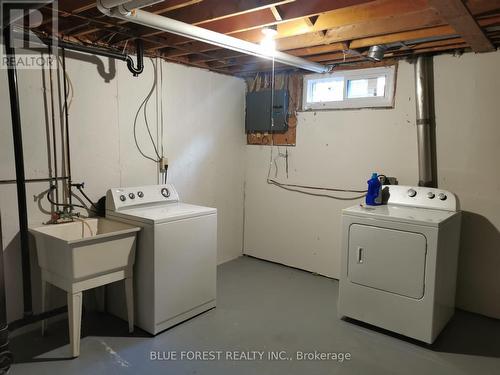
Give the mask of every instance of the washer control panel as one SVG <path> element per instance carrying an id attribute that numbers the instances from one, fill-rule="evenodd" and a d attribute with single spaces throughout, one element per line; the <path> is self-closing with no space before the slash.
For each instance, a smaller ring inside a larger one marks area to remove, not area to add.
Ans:
<path id="1" fill-rule="evenodd" d="M 385 201 L 389 204 L 412 206 L 433 209 L 437 209 L 451 211 L 457 211 L 459 210 L 457 198 L 453 193 L 445 190 L 434 188 L 393 185 L 385 185 L 383 186 Z"/>
<path id="2" fill-rule="evenodd" d="M 137 187 L 117 188 L 109 189 L 106 196 L 106 210 L 118 211 L 121 209 L 129 208 L 141 205 L 150 204 L 172 202 L 178 202 L 179 198 L 177 192 L 172 184 L 165 184 L 163 185 L 154 185 Z"/>

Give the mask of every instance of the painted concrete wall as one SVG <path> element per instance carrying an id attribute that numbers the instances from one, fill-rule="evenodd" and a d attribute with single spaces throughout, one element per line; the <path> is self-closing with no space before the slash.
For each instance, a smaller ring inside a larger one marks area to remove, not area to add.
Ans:
<path id="1" fill-rule="evenodd" d="M 400 183 L 411 183 L 417 179 L 415 131 L 415 112 L 413 67 L 403 62 L 398 69 L 395 109 L 378 109 L 302 112 L 298 114 L 297 146 L 288 148 L 289 158 L 289 174 L 286 178 L 284 157 L 277 159 L 278 169 L 277 180 L 289 183 L 363 190 L 373 171 L 399 177 Z M 345 201 L 309 196 L 280 189 L 266 183 L 271 148 L 263 146 L 247 146 L 244 252 L 250 255 L 275 261 L 335 278 L 339 278 L 340 240 L 340 209 L 356 204 L 362 200 Z M 274 165 L 270 176 L 275 177 Z M 352 196 L 357 194 L 337 194 L 343 196 Z M 275 146 L 274 155 L 279 150 Z"/>
<path id="2" fill-rule="evenodd" d="M 242 251 L 244 166 L 244 82 L 239 79 L 173 64 L 163 63 L 164 99 L 164 138 L 165 154 L 169 160 L 169 182 L 175 183 L 182 200 L 192 203 L 217 207 L 219 211 L 218 263 L 240 256 Z M 140 103 L 149 91 L 153 81 L 152 64 L 147 59 L 145 71 L 139 78 L 133 78 L 123 63 L 80 54 L 68 54 L 68 73 L 74 88 L 74 95 L 70 109 L 72 171 L 74 182 L 85 181 L 87 194 L 95 200 L 104 195 L 109 187 L 157 184 L 157 167 L 154 163 L 141 157 L 136 149 L 133 138 L 133 119 Z M 47 152 L 46 124 L 50 117 L 50 92 L 48 71 L 44 79 L 40 70 L 19 72 L 20 91 L 26 170 L 27 178 L 46 177 L 49 172 Z M 2 216 L 2 232 L 6 269 L 8 320 L 12 321 L 22 316 L 22 289 L 16 195 L 15 185 L 0 185 L 0 205 Z M 5 71 L 0 73 L 0 179 L 11 179 L 15 178 L 7 80 Z M 34 197 L 48 189 L 48 183 L 28 184 L 28 204 L 30 225 L 48 220 L 45 212 L 50 206 L 45 198 L 35 201 Z M 153 152 L 141 115 L 138 125 L 138 142 L 151 156 Z M 35 311 L 39 306 L 39 272 L 33 251 L 32 268 Z M 148 111 L 153 136 L 156 140 L 160 133 L 156 126 L 156 91 L 151 98 Z M 63 295 L 54 296 L 54 303 L 63 301 Z M 60 116 L 56 97 L 56 123 Z M 46 103 L 49 107 L 48 120 L 45 111 Z M 48 97 L 45 105 L 43 92 Z"/>
<path id="3" fill-rule="evenodd" d="M 459 307 L 494 317 L 500 318 L 500 201 L 500 175 L 498 171 L 500 148 L 499 104 L 498 99 L 500 52 L 479 55 L 467 54 L 461 57 L 437 56 L 434 63 L 438 169 L 439 186 L 455 192 L 460 199 L 464 213 L 457 298 Z M 416 184 L 418 179 L 416 139 L 413 66 L 402 61 L 398 70 L 395 109 L 304 112 L 298 115 L 297 146 L 289 148 L 289 175 L 286 179 L 284 158 L 278 158 L 278 180 L 291 183 L 347 188 L 363 188 L 372 170 L 397 177 L 400 184 Z M 340 210 L 359 201 L 342 201 L 308 196 L 279 189 L 266 183 L 270 156 L 270 147 L 247 146 L 246 172 L 244 253 L 282 263 L 332 277 L 338 278 L 340 257 Z M 273 166 L 271 177 L 276 174 Z"/>
<path id="4" fill-rule="evenodd" d="M 448 56 L 441 56 L 435 59 L 435 97 L 437 132 L 438 174 L 439 186 L 455 192 L 460 199 L 461 207 L 464 212 L 462 226 L 457 298 L 460 307 L 494 317 L 500 318 L 500 149 L 500 102 L 498 92 L 500 85 L 500 51 L 481 55 L 465 54 L 459 58 Z"/>

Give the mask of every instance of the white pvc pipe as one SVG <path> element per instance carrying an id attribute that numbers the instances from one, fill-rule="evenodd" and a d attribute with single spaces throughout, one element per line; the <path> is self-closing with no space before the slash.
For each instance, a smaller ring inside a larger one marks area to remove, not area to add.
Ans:
<path id="1" fill-rule="evenodd" d="M 133 0 L 97 0 L 97 4 L 98 8 L 103 8 L 109 10 L 115 7 L 129 2 Z"/>
<path id="2" fill-rule="evenodd" d="M 260 45 L 209 30 L 155 14 L 136 9 L 130 12 L 122 6 L 111 9 L 107 15 L 127 21 L 185 37 L 239 52 L 271 60 L 274 58 L 275 62 L 300 68 L 306 70 L 318 73 L 325 73 L 331 71 L 330 67 L 288 54 L 277 51 L 270 52 L 266 50 Z"/>
<path id="3" fill-rule="evenodd" d="M 127 11 L 131 11 L 135 9 L 139 9 L 148 6 L 164 1 L 162 0 L 133 0 L 123 4 L 123 8 L 127 10 Z"/>

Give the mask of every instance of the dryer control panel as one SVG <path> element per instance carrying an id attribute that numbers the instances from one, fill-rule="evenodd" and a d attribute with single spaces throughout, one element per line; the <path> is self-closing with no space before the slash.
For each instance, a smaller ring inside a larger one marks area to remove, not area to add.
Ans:
<path id="1" fill-rule="evenodd" d="M 443 189 L 424 187 L 404 186 L 398 185 L 383 185 L 383 191 L 384 203 L 397 205 L 401 205 L 425 208 L 452 211 L 459 211 L 457 197 L 452 193 Z"/>
<path id="2" fill-rule="evenodd" d="M 119 211 L 123 209 L 145 205 L 153 205 L 159 203 L 179 202 L 178 194 L 172 184 L 164 184 L 162 185 L 153 185 L 136 187 L 116 188 L 109 189 L 106 195 L 106 210 Z"/>

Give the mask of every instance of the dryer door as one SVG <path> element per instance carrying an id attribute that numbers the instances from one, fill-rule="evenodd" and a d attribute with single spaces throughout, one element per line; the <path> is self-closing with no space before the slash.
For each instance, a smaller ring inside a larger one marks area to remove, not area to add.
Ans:
<path id="1" fill-rule="evenodd" d="M 373 288 L 417 299 L 423 298 L 424 292 L 424 284 L 427 240 L 423 234 L 359 224 L 352 224 L 349 231 L 348 266 L 348 278 L 351 282 Z"/>

